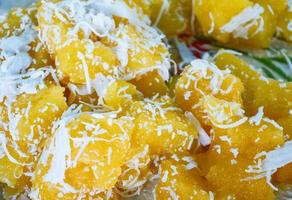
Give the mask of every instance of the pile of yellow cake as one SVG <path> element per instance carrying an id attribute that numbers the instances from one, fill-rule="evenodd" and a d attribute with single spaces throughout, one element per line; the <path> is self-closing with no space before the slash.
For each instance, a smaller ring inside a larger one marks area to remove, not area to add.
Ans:
<path id="1" fill-rule="evenodd" d="M 131 197 L 139 198 L 144 191 L 150 190 L 154 199 L 221 199 L 252 199 L 275 200 L 278 190 L 292 183 L 292 84 L 265 78 L 233 51 L 221 50 L 213 57 L 193 60 L 181 73 L 173 78 L 170 72 L 176 66 L 162 32 L 171 38 L 181 34 L 195 34 L 214 39 L 228 46 L 260 48 L 268 46 L 275 35 L 288 41 L 292 41 L 292 12 L 286 0 L 236 0 L 231 3 L 227 0 L 162 0 L 158 1 L 136 0 L 48 0 L 39 2 L 28 8 L 16 8 L 0 18 L 0 180 L 4 199 L 60 200 L 85 199 L 123 199 Z"/>

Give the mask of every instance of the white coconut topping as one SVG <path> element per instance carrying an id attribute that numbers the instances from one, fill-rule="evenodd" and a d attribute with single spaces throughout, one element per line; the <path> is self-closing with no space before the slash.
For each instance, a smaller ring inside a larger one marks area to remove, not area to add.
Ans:
<path id="1" fill-rule="evenodd" d="M 214 123 L 211 119 L 212 123 L 212 124 L 221 129 L 229 129 L 237 127 L 245 123 L 248 119 L 247 117 L 244 117 L 235 122 L 228 124 L 219 124 L 215 122 Z"/>
<path id="2" fill-rule="evenodd" d="M 211 143 L 211 139 L 209 135 L 206 132 L 201 126 L 200 123 L 196 117 L 190 112 L 186 112 L 185 115 L 194 125 L 196 128 L 199 134 L 200 144 L 203 144 L 201 145 L 206 146 L 210 144 Z"/>
<path id="3" fill-rule="evenodd" d="M 198 166 L 198 165 L 193 158 L 194 157 L 189 156 L 185 156 L 181 159 L 186 162 L 188 163 L 185 165 L 185 168 L 188 170 L 194 169 L 192 168 L 197 168 Z"/>
<path id="4" fill-rule="evenodd" d="M 71 154 L 71 150 L 70 145 L 68 130 L 65 125 L 64 121 L 60 121 L 59 126 L 56 131 L 55 134 L 52 144 L 51 145 L 55 146 L 49 149 L 53 151 L 52 165 L 48 172 L 44 177 L 44 181 L 46 181 L 50 182 L 54 184 L 60 183 L 64 183 L 63 182 L 65 178 L 65 171 L 68 165 L 70 166 L 70 163 L 66 162 L 70 158 Z"/>
<path id="5" fill-rule="evenodd" d="M 281 147 L 272 151 L 266 153 L 266 157 L 263 162 L 263 171 L 265 172 L 268 183 L 270 183 L 271 177 L 271 175 L 277 171 L 277 169 L 278 169 L 290 163 L 292 163 L 292 141 L 288 141 Z M 275 191 L 276 190 L 278 189 L 274 187 Z"/>
<path id="6" fill-rule="evenodd" d="M 230 73 L 228 70 L 224 71 L 220 70 L 217 66 L 212 63 L 202 59 L 196 59 L 191 62 L 191 67 L 187 68 L 186 75 L 189 79 L 190 80 L 187 84 L 186 87 L 187 88 L 189 87 L 190 81 L 194 81 L 194 83 L 195 89 L 199 91 L 202 95 L 203 96 L 204 96 L 208 95 L 204 93 L 204 91 L 197 87 L 197 84 L 198 80 L 202 79 L 206 79 L 210 80 L 209 88 L 211 89 L 213 95 L 217 94 L 217 93 L 221 92 L 221 87 L 226 75 Z M 210 76 L 210 72 L 212 73 Z"/>
<path id="7" fill-rule="evenodd" d="M 42 154 L 40 158 L 40 163 L 47 164 L 49 157 L 52 156 L 51 165 L 47 173 L 43 178 L 45 182 L 50 182 L 54 184 L 59 184 L 63 187 L 63 191 L 68 192 L 75 192 L 75 189 L 66 183 L 64 182 L 65 176 L 65 172 L 68 167 L 72 166 L 71 151 L 69 133 L 69 131 L 66 126 L 68 122 L 80 115 L 81 106 L 77 107 L 73 104 L 62 116 L 62 118 L 54 124 L 52 130 L 54 134 L 51 140 L 51 142 L 48 148 L 43 150 Z"/>
<path id="8" fill-rule="evenodd" d="M 208 29 L 208 34 L 209 34 L 213 33 L 215 26 L 214 18 L 212 12 L 209 12 L 209 17 L 211 21 L 211 25 L 209 31 Z"/>
<path id="9" fill-rule="evenodd" d="M 249 7 L 245 9 L 240 13 L 232 18 L 229 22 L 220 28 L 221 33 L 232 33 L 234 37 L 235 38 L 239 38 L 248 39 L 249 37 L 249 29 L 255 25 L 259 26 L 254 34 L 254 35 L 259 32 L 263 31 L 264 21 L 262 16 L 261 16 L 264 12 L 264 8 L 259 5 L 260 4 L 256 4 L 253 6 Z"/>
<path id="10" fill-rule="evenodd" d="M 246 181 L 260 179 L 264 177 L 266 177 L 267 184 L 271 186 L 271 188 L 277 191 L 278 191 L 278 188 L 274 186 L 271 182 L 271 178 L 274 173 L 279 169 L 287 165 L 288 164 L 292 163 L 292 141 L 287 141 L 284 145 L 276 149 L 269 152 L 262 152 L 258 153 L 255 157 L 256 160 L 257 158 L 257 164 L 254 166 L 249 166 L 246 170 L 247 173 L 259 174 L 258 175 L 245 178 L 243 181 Z"/>
<path id="11" fill-rule="evenodd" d="M 249 123 L 251 124 L 255 124 L 257 127 L 261 122 L 261 121 L 263 118 L 264 114 L 263 109 L 264 111 L 264 107 L 259 107 L 258 109 L 258 113 L 254 116 L 249 119 Z"/>

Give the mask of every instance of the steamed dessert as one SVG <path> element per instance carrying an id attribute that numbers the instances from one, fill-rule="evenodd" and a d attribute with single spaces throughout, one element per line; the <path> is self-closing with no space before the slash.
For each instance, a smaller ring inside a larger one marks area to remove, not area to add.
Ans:
<path id="1" fill-rule="evenodd" d="M 161 0 L 157 1 L 119 0 L 42 0 L 28 8 L 16 8 L 0 17 L 0 173 L 1 195 L 5 199 L 59 200 L 128 199 L 228 199 L 273 199 L 292 183 L 292 126 L 292 93 L 291 83 L 266 78 L 258 72 L 236 52 L 229 50 L 221 50 L 214 57 L 212 53 L 201 54 L 204 59 L 189 59 L 184 68 L 171 59 L 172 50 L 166 39 L 184 35 L 198 33 L 232 47 L 264 48 L 268 46 L 277 28 L 279 36 L 289 41 L 289 33 L 287 28 L 289 5 L 286 1 L 237 0 L 233 2 L 221 1 Z"/>

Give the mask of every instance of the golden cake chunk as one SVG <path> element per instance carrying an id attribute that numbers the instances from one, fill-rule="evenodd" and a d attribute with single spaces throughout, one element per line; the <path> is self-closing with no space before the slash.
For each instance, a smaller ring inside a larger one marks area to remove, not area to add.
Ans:
<path id="1" fill-rule="evenodd" d="M 123 58 L 119 57 L 119 58 L 123 67 L 124 64 L 125 70 L 126 75 L 130 76 L 130 77 L 143 70 L 159 69 L 159 65 L 164 65 L 165 59 L 168 55 L 167 49 L 163 43 L 159 41 L 155 41 L 155 37 L 158 33 L 154 32 L 152 36 L 142 32 L 145 31 L 144 30 L 130 24 L 128 25 L 121 24 L 112 34 L 114 34 L 110 38 L 106 38 L 102 42 L 112 47 L 120 48 L 120 53 L 126 53 Z M 121 48 L 126 48 L 122 50 Z"/>
<path id="2" fill-rule="evenodd" d="M 190 33 L 194 31 L 194 17 L 193 4 L 194 2 L 190 0 L 176 0 L 168 1 L 160 0 L 155 2 L 151 8 L 152 12 L 151 17 L 152 23 L 158 27 L 168 36 L 173 37 L 182 34 Z"/>
<path id="3" fill-rule="evenodd" d="M 43 147 L 45 139 L 51 136 L 50 135 L 53 122 L 60 117 L 67 106 L 63 95 L 64 89 L 58 86 L 53 86 L 43 89 L 34 94 L 20 94 L 12 104 L 5 105 L 2 109 L 6 109 L 6 116 L 0 117 L 7 120 L 2 121 L 3 125 L 1 133 L 2 148 L 5 150 L 0 160 L 0 181 L 11 187 L 21 187 L 21 180 L 28 181 L 22 178 L 33 172 L 35 164 Z"/>
<path id="4" fill-rule="evenodd" d="M 55 62 L 54 61 L 51 57 L 47 49 L 41 42 L 39 39 L 35 39 L 30 45 L 31 49 L 29 51 L 29 55 L 30 55 L 32 59 L 31 68 L 36 68 L 34 69 L 45 67 L 53 67 L 55 66 Z"/>
<path id="5" fill-rule="evenodd" d="M 56 66 L 62 79 L 69 79 L 70 82 L 79 85 L 90 85 L 87 87 L 91 88 L 91 80 L 94 80 L 97 74 L 101 74 L 105 76 L 113 76 L 117 74 L 117 70 L 118 61 L 113 51 L 101 43 L 94 43 L 90 40 L 72 40 L 61 47 L 56 51 Z"/>
<path id="6" fill-rule="evenodd" d="M 276 120 L 280 118 L 290 116 L 289 112 L 292 108 L 292 84 L 288 82 L 284 83 L 271 79 L 266 78 L 262 76 L 256 71 L 247 63 L 238 57 L 229 53 L 222 53 L 216 57 L 216 65 L 221 69 L 229 69 L 231 73 L 238 77 L 242 82 L 245 89 L 243 95 L 243 102 L 247 116 L 256 115 L 259 106 L 260 107 L 263 106 L 265 115 L 270 118 Z"/>
<path id="7" fill-rule="evenodd" d="M 274 199 L 275 197 L 272 189 L 267 183 L 264 176 L 258 176 L 261 171 L 261 155 L 265 155 L 264 153 L 272 150 L 279 146 L 284 144 L 284 138 L 282 128 L 274 121 L 263 116 L 263 110 L 260 108 L 258 114 L 249 118 L 244 115 L 244 112 L 239 104 L 218 99 L 209 95 L 203 100 L 203 104 L 208 117 L 212 124 L 212 131 L 213 138 L 209 150 L 199 155 L 198 163 L 205 174 L 210 187 L 215 189 L 215 192 L 218 197 L 225 198 L 229 195 L 234 198 L 245 199 Z"/>
<path id="8" fill-rule="evenodd" d="M 233 101 L 238 103 L 242 103 L 242 98 L 243 86 L 240 80 L 236 77 L 232 75 L 227 71 L 223 71 L 218 68 L 212 63 L 199 59 L 192 62 L 191 65 L 185 68 L 181 76 L 176 83 L 175 90 L 175 97 L 178 104 L 183 110 L 192 112 L 195 117 L 204 125 L 208 124 L 204 115 L 205 115 L 202 108 L 200 104 L 200 100 L 205 96 L 209 95 L 213 95 L 221 99 L 224 99 L 228 101 Z"/>
<path id="9" fill-rule="evenodd" d="M 158 99 L 145 99 L 144 101 L 140 101 L 134 102 L 129 111 L 130 116 L 134 117 L 135 123 L 135 130 L 132 137 L 132 144 L 138 146 L 144 144 L 148 144 L 150 148 L 150 155 L 162 155 L 181 152 L 185 152 L 191 149 L 192 145 L 194 141 L 197 137 L 197 130 L 195 125 L 185 116 L 183 111 L 176 107 L 173 101 L 169 97 L 165 96 Z"/>
<path id="10" fill-rule="evenodd" d="M 227 45 L 240 48 L 244 47 L 263 48 L 268 46 L 275 32 L 276 26 L 276 16 L 274 16 L 271 10 L 265 5 L 254 3 L 249 0 L 235 0 L 232 4 L 227 0 L 220 1 L 212 0 L 203 0 L 195 4 L 195 12 L 203 31 L 204 35 L 209 36 Z"/>
<path id="11" fill-rule="evenodd" d="M 33 199 L 65 199 L 76 198 L 81 195 L 92 194 L 111 189 L 115 186 L 121 173 L 121 168 L 124 164 L 127 158 L 128 152 L 130 148 L 130 139 L 133 126 L 131 122 L 128 118 L 116 118 L 109 113 L 78 114 L 78 107 L 75 111 L 71 108 L 67 112 L 63 114 L 63 118 L 55 124 L 53 136 L 48 142 L 43 152 L 36 169 L 33 184 L 33 191 L 31 195 Z"/>

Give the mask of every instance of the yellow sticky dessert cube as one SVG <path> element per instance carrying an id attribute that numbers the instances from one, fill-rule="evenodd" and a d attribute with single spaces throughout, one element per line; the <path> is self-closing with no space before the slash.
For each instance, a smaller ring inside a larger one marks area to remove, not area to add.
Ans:
<path id="1" fill-rule="evenodd" d="M 271 79 L 266 78 L 262 76 L 256 71 L 252 69 L 250 65 L 238 57 L 234 55 L 227 53 L 222 53 L 216 57 L 216 65 L 221 69 L 228 69 L 236 76 L 241 80 L 244 85 L 243 101 L 246 113 L 249 116 L 255 115 L 259 107 L 264 106 L 264 111 L 266 116 L 275 120 L 284 117 L 291 115 L 288 111 L 292 109 L 292 84 L 288 82 L 284 83 Z"/>
<path id="2" fill-rule="evenodd" d="M 48 142 L 46 147 L 43 152 L 36 169 L 33 184 L 33 191 L 34 199 L 42 198 L 51 199 L 72 199 L 84 194 L 90 193 L 94 194 L 99 191 L 104 191 L 114 187 L 121 173 L 121 166 L 125 163 L 130 146 L 130 138 L 133 126 L 131 122 L 128 118 L 116 118 L 110 114 L 103 113 L 79 114 L 76 110 L 69 109 L 63 116 L 63 118 L 56 124 L 52 138 Z"/>
<path id="3" fill-rule="evenodd" d="M 28 54 L 33 58 L 32 62 L 31 67 L 36 68 L 53 65 L 53 63 L 47 51 L 40 42 L 37 38 L 37 32 L 32 30 L 37 23 L 35 18 L 36 10 L 35 6 L 28 8 L 15 8 L 10 11 L 0 24 L 0 38 L 13 37 L 18 37 L 26 32 L 27 36 L 29 36 L 27 43 L 30 49 Z M 30 44 L 30 40 L 32 40 L 31 42 Z"/>
<path id="4" fill-rule="evenodd" d="M 209 123 L 205 120 L 203 110 L 200 104 L 200 100 L 207 95 L 213 95 L 221 99 L 224 99 L 228 101 L 233 101 L 238 103 L 242 102 L 241 96 L 243 91 L 243 86 L 240 80 L 236 77 L 230 74 L 229 72 L 220 70 L 212 63 L 208 62 L 204 60 L 194 60 L 190 66 L 186 67 L 181 75 L 181 77 L 177 80 L 175 88 L 175 97 L 178 104 L 183 110 L 192 112 L 204 126 Z"/>
<path id="5" fill-rule="evenodd" d="M 263 116 L 263 112 L 260 108 L 258 114 L 249 118 L 244 116 L 244 112 L 239 104 L 218 99 L 212 96 L 204 97 L 203 104 L 206 112 L 209 119 L 212 123 L 212 128 L 213 139 L 208 151 L 198 155 L 198 160 L 199 166 L 203 169 L 210 187 L 215 189 L 215 193 L 220 197 L 225 198 L 229 195 L 241 199 L 274 199 L 275 197 L 272 188 L 268 185 L 266 180 L 262 176 L 258 177 L 257 167 L 261 167 L 260 163 L 261 159 L 260 155 L 265 152 L 273 150 L 278 146 L 284 144 L 284 138 L 282 128 L 274 121 Z"/>
<path id="6" fill-rule="evenodd" d="M 17 128 L 18 130 L 18 137 L 22 138 L 22 142 L 27 143 L 23 146 L 26 146 L 32 140 L 36 139 L 39 140 L 43 137 L 49 137 L 52 126 L 52 122 L 58 119 L 67 107 L 63 93 L 64 92 L 64 88 L 57 86 L 53 86 L 39 91 L 35 94 L 30 95 L 28 94 L 24 94 L 18 97 L 17 101 L 13 105 L 13 109 L 14 115 L 18 114 L 23 115 L 18 122 Z M 41 141 L 38 142 L 41 143 Z"/>
<path id="7" fill-rule="evenodd" d="M 214 0 L 209 1 L 207 0 L 202 0 L 202 1 L 196 4 L 195 5 L 195 12 L 198 19 L 205 35 L 209 34 L 213 36 L 218 40 L 223 42 L 227 42 L 229 39 L 229 34 L 222 31 L 220 29 L 230 21 L 233 17 L 237 15 L 241 12 L 246 8 L 253 5 L 249 0 L 237 0 L 232 3 L 231 5 L 229 1 L 219 1 L 221 2 Z"/>
<path id="8" fill-rule="evenodd" d="M 266 5 L 262 4 L 254 4 L 254 9 L 256 6 L 259 11 L 262 7 L 262 13 L 258 19 L 256 25 L 254 25 L 250 28 L 246 28 L 248 29 L 248 35 L 247 37 L 243 36 L 239 37 L 233 36 L 231 42 L 230 40 L 231 45 L 228 45 L 239 49 L 244 47 L 249 48 L 267 48 L 270 44 L 275 33 L 276 29 L 276 25 L 277 21 L 276 16 L 272 10 Z M 252 22 L 249 22 L 251 23 L 247 25 L 247 27 L 251 26 Z M 256 12 L 255 10 L 252 12 Z"/>
<path id="9" fill-rule="evenodd" d="M 195 138 L 197 138 L 197 131 L 195 126 L 188 119 L 184 114 L 184 112 L 175 106 L 174 102 L 169 98 L 169 97 L 165 96 L 155 100 L 147 99 L 143 101 L 138 101 L 133 103 L 129 110 L 129 115 L 135 118 L 134 120 L 135 126 L 135 130 L 132 136 L 132 144 L 136 146 L 148 144 L 150 148 L 150 155 L 162 155 L 174 153 L 179 152 L 184 152 L 190 149 Z"/>
<path id="10" fill-rule="evenodd" d="M 155 195 L 157 199 L 167 200 L 168 199 L 187 199 L 202 200 L 206 200 L 210 199 L 209 192 L 206 188 L 206 183 L 204 179 L 200 175 L 195 162 L 190 155 L 182 155 L 178 156 L 174 155 L 169 159 L 163 160 L 160 165 L 160 175 L 158 183 L 155 187 Z"/>
<path id="11" fill-rule="evenodd" d="M 98 116 L 95 118 L 85 114 L 80 116 L 77 120 L 73 121 L 68 124 L 70 135 L 74 138 L 81 138 L 85 137 L 81 131 L 85 129 L 89 131 L 87 137 L 91 137 L 94 139 L 84 147 L 79 142 L 78 148 L 74 148 L 71 150 L 73 158 L 77 159 L 77 162 L 83 163 L 90 166 L 94 175 L 97 177 L 97 184 L 87 183 L 88 184 L 93 184 L 90 186 L 102 189 L 109 189 L 113 187 L 116 181 L 117 176 L 113 174 L 120 174 L 120 167 L 124 162 L 130 146 L 129 142 L 133 126 L 132 125 L 130 120 L 126 118 L 114 119 L 110 116 L 108 117 Z M 72 180 L 70 181 L 70 170 L 68 173 L 68 182 L 75 181 L 78 186 L 78 181 L 76 181 L 76 177 L 72 176 Z M 77 173 L 78 173 L 78 169 L 71 169 Z M 83 152 L 79 151 L 82 147 L 84 148 Z M 92 177 L 86 177 L 90 179 Z"/>
<path id="12" fill-rule="evenodd" d="M 203 31 L 204 35 L 213 37 L 219 41 L 233 47 L 244 47 L 263 48 L 268 46 L 275 31 L 276 25 L 276 17 L 274 17 L 271 11 L 264 5 L 256 4 L 248 0 L 235 0 L 232 4 L 227 0 L 221 1 L 211 0 L 203 0 L 195 4 L 195 12 Z"/>
<path id="13" fill-rule="evenodd" d="M 14 187 L 18 184 L 23 184 L 16 182 L 21 182 L 25 172 L 26 173 L 30 173 L 34 170 L 35 163 L 39 156 L 39 153 L 42 149 L 45 139 L 50 136 L 53 121 L 58 119 L 66 108 L 67 107 L 63 93 L 64 89 L 58 86 L 51 86 L 41 90 L 34 94 L 22 94 L 17 97 L 16 101 L 11 104 L 7 109 L 7 117 L 8 121 L 4 128 L 5 132 L 1 132 L 1 139 L 6 150 L 3 156 L 0 160 L 0 180 L 9 186 Z"/>
<path id="14" fill-rule="evenodd" d="M 94 80 L 97 74 L 99 73 L 105 76 L 114 75 L 117 73 L 116 68 L 118 63 L 116 56 L 112 50 L 101 43 L 94 43 L 90 40 L 71 40 L 71 41 L 56 51 L 56 66 L 63 79 L 68 78 L 71 83 L 78 84 L 90 84 L 90 80 Z"/>
<path id="15" fill-rule="evenodd" d="M 244 112 L 239 104 L 232 102 L 228 102 L 224 100 L 220 100 L 211 96 L 209 96 L 204 98 L 203 102 L 204 112 L 206 112 L 208 117 L 211 122 L 213 130 L 215 132 L 216 138 L 213 140 L 218 139 L 218 144 L 221 140 L 221 150 L 224 151 L 224 147 L 228 148 L 231 145 L 237 148 L 238 152 L 245 155 L 245 158 L 250 158 L 263 151 L 268 151 L 272 150 L 279 145 L 284 144 L 284 136 L 282 127 L 272 120 L 265 117 L 264 114 L 264 107 L 260 108 L 257 114 L 249 118 L 244 115 Z M 219 137 L 222 135 L 227 137 L 223 138 L 232 138 L 225 141 L 226 140 Z M 254 146 L 249 146 L 249 144 L 254 142 Z M 232 156 L 232 151 L 228 153 Z"/>

